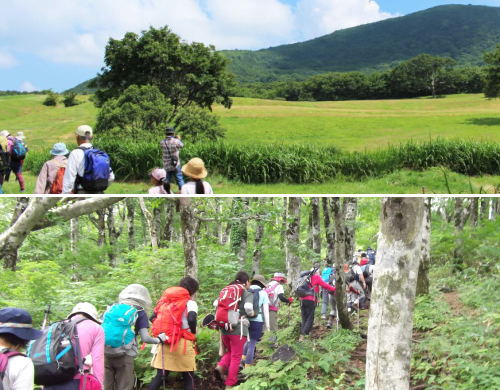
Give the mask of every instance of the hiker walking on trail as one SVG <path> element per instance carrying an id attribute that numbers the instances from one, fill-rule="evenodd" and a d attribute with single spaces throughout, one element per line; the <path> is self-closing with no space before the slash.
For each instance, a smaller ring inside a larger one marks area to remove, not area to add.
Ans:
<path id="1" fill-rule="evenodd" d="M 122 290 L 118 297 L 118 303 L 109 307 L 103 318 L 103 327 L 105 334 L 105 390 L 133 390 L 135 383 L 134 360 L 138 353 L 137 335 L 140 335 L 141 341 L 148 344 L 160 344 L 160 338 L 150 337 L 148 333 L 149 321 L 147 310 L 151 307 L 151 298 L 147 288 L 139 284 L 131 284 Z"/>
<path id="2" fill-rule="evenodd" d="M 27 146 L 24 142 L 24 136 L 14 137 L 10 135 L 9 131 L 3 130 L 0 135 L 6 138 L 8 143 L 7 148 L 8 152 L 10 156 L 10 162 L 5 172 L 5 181 L 9 182 L 10 173 L 13 172 L 19 184 L 21 193 L 25 191 L 25 183 L 24 178 L 22 174 L 22 169 L 25 157 L 28 150 Z"/>
<path id="3" fill-rule="evenodd" d="M 181 194 L 191 195 L 200 194 L 213 194 L 212 188 L 210 184 L 202 179 L 207 177 L 208 173 L 205 167 L 204 161 L 198 158 L 193 158 L 186 164 L 182 168 L 182 173 L 188 177 L 189 181 L 185 184 L 183 186 L 181 190 Z"/>
<path id="4" fill-rule="evenodd" d="M 176 136 L 174 127 L 166 127 L 166 138 L 159 143 L 162 149 L 162 155 L 164 168 L 167 173 L 167 181 L 172 183 L 174 178 L 177 183 L 179 190 L 184 186 L 184 179 L 181 170 L 180 151 L 184 146 L 181 140 L 180 134 Z"/>
<path id="5" fill-rule="evenodd" d="M 336 302 L 334 293 L 324 288 L 321 288 L 322 299 L 321 316 L 322 319 L 326 320 L 328 315 L 327 328 L 331 328 L 336 317 Z M 331 260 L 327 260 L 326 265 L 321 274 L 321 277 L 324 282 L 332 286 L 335 286 L 335 277 L 336 271 L 332 264 Z M 329 314 L 327 314 L 329 306 L 330 308 Z"/>
<path id="6" fill-rule="evenodd" d="M 222 290 L 214 304 L 217 308 L 215 319 L 221 331 L 221 341 L 225 352 L 216 367 L 214 373 L 218 380 L 225 382 L 225 388 L 228 389 L 235 387 L 238 383 L 238 375 L 244 346 L 248 337 L 248 329 L 250 324 L 247 316 L 254 316 L 253 299 L 253 294 L 247 291 L 250 286 L 249 276 L 245 271 L 241 271 L 236 274 L 234 281 L 232 282 Z"/>
<path id="7" fill-rule="evenodd" d="M 67 318 L 75 324 L 78 336 L 78 346 L 74 346 L 79 349 L 79 354 L 83 362 L 83 371 L 90 374 L 96 386 L 103 386 L 104 380 L 104 331 L 101 325 L 95 306 L 87 302 L 77 303 Z M 86 379 L 78 372 L 71 380 L 61 384 L 44 386 L 44 390 L 80 390 L 82 385 L 81 381 L 91 379 L 87 377 Z"/>
<path id="8" fill-rule="evenodd" d="M 167 174 L 165 170 L 160 168 L 154 168 L 151 173 L 151 181 L 154 187 L 150 188 L 148 192 L 149 195 L 163 195 L 172 194 L 170 187 L 170 183 L 167 180 Z"/>
<path id="9" fill-rule="evenodd" d="M 264 325 L 267 331 L 270 331 L 269 316 L 269 298 L 267 293 L 264 289 L 266 288 L 266 282 L 264 276 L 260 275 L 255 275 L 251 281 L 251 285 L 248 291 L 253 295 L 254 316 L 249 317 L 249 336 L 247 341 L 244 346 L 243 355 L 244 355 L 242 360 L 245 364 L 245 366 L 252 365 L 254 361 L 255 352 L 257 343 L 260 342 L 264 332 Z"/>
<path id="10" fill-rule="evenodd" d="M 63 194 L 102 194 L 115 178 L 111 168 L 109 156 L 104 152 L 98 149 L 94 148 L 91 142 L 93 138 L 93 131 L 91 127 L 87 125 L 82 125 L 77 128 L 76 133 L 76 140 L 78 147 L 71 152 L 69 156 L 63 182 Z"/>
<path id="11" fill-rule="evenodd" d="M 269 313 L 270 331 L 274 333 L 278 330 L 278 314 L 280 302 L 290 305 L 294 300 L 292 297 L 286 298 L 283 285 L 287 283 L 287 280 L 285 274 L 276 272 L 278 273 L 274 273 L 273 277 L 267 286 L 265 290 L 268 295 L 270 303 L 269 304 Z M 272 338 L 272 341 L 275 342 L 276 340 L 275 334 Z"/>
<path id="12" fill-rule="evenodd" d="M 37 179 L 34 194 L 58 194 L 62 193 L 62 189 L 64 176 L 68 159 L 66 157 L 69 153 L 69 152 L 64 143 L 55 143 L 51 151 L 51 154 L 54 158 L 44 163 Z"/>
<path id="13" fill-rule="evenodd" d="M 2 188 L 4 180 L 5 174 L 10 165 L 10 156 L 8 144 L 9 144 L 7 139 L 4 135 L 4 130 L 0 134 L 0 194 L 4 194 Z"/>
<path id="14" fill-rule="evenodd" d="M 303 341 L 305 336 L 309 335 L 309 334 L 312 329 L 314 321 L 314 314 L 316 306 L 318 302 L 317 296 L 319 295 L 320 287 L 332 292 L 335 292 L 335 287 L 324 282 L 319 273 L 319 268 L 312 268 L 310 272 L 310 277 L 308 280 L 309 293 L 304 296 L 300 297 L 301 305 L 301 316 L 302 318 L 300 336 L 299 341 Z"/>
<path id="15" fill-rule="evenodd" d="M 34 385 L 34 367 L 31 359 L 20 352 L 26 348 L 28 341 L 36 339 L 40 337 L 42 333 L 32 327 L 32 319 L 30 314 L 26 311 L 22 309 L 9 307 L 0 310 L 0 387 L 6 390 L 32 390 Z"/>
<path id="16" fill-rule="evenodd" d="M 156 347 L 155 355 L 152 362 L 152 367 L 157 369 L 157 374 L 149 386 L 147 390 L 158 390 L 163 385 L 169 372 L 182 372 L 184 390 L 193 390 L 194 386 L 196 365 L 195 358 L 197 354 L 196 345 L 196 335 L 198 306 L 193 298 L 199 287 L 198 281 L 188 276 L 180 280 L 179 285 L 165 290 L 155 309 L 152 330 L 154 335 L 161 338 L 163 342 Z"/>

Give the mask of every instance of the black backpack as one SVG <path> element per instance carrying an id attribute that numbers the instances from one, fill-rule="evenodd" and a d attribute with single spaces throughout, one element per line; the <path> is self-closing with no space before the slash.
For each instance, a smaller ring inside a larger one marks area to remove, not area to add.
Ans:
<path id="1" fill-rule="evenodd" d="M 260 304 L 259 306 L 260 300 L 260 289 L 253 289 L 251 288 L 247 291 L 253 294 L 253 309 L 254 315 L 252 316 L 248 316 L 248 318 L 255 318 L 259 315 L 260 311 Z"/>
<path id="2" fill-rule="evenodd" d="M 296 287 L 295 294 L 299 297 L 304 297 L 308 296 L 316 294 L 315 293 L 313 287 L 311 283 L 311 279 L 312 275 L 316 272 L 316 268 L 312 271 L 302 271 L 296 283 L 297 289 Z"/>
<path id="3" fill-rule="evenodd" d="M 76 326 L 83 321 L 89 320 L 85 318 L 78 321 L 65 320 L 53 323 L 48 328 L 44 329 L 42 337 L 30 342 L 27 352 L 27 356 L 33 361 L 35 373 L 35 384 L 46 386 L 58 385 L 71 381 L 76 374 L 83 369 L 83 363 L 81 355 L 79 340 Z"/>

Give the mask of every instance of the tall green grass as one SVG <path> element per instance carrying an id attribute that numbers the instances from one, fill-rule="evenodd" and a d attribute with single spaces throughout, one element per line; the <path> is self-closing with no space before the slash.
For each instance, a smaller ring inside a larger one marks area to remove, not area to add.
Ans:
<path id="1" fill-rule="evenodd" d="M 357 180 L 372 177 L 378 177 L 402 169 L 408 169 L 420 171 L 433 167 L 442 166 L 458 173 L 473 176 L 487 174 L 496 175 L 500 173 L 500 144 L 491 142 L 481 142 L 439 139 L 421 143 L 411 142 L 373 152 L 345 153 L 333 147 L 323 147 L 284 145 L 239 145 L 220 142 L 189 145 L 182 150 L 182 161 L 186 162 L 193 157 L 201 157 L 210 171 L 215 172 L 230 179 L 252 184 L 285 182 L 290 183 L 318 183 L 341 177 Z M 161 152 L 158 142 L 146 140 L 133 140 L 110 138 L 101 138 L 94 144 L 110 155 L 116 177 L 122 180 L 144 179 L 152 168 L 162 165 Z M 25 167 L 37 174 L 49 156 L 45 153 L 33 151 L 28 154 Z"/>

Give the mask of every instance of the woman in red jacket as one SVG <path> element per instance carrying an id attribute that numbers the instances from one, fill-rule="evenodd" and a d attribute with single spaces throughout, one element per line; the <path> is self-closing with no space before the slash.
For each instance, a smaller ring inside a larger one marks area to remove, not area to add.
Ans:
<path id="1" fill-rule="evenodd" d="M 299 341 L 303 341 L 305 336 L 309 334 L 313 326 L 315 308 L 318 301 L 317 297 L 319 297 L 320 287 L 333 292 L 335 291 L 335 287 L 330 285 L 323 281 L 319 273 L 319 268 L 314 268 L 311 270 L 312 274 L 310 283 L 314 294 L 309 295 L 300 298 L 301 302 L 301 317 L 302 315 L 301 331 Z"/>

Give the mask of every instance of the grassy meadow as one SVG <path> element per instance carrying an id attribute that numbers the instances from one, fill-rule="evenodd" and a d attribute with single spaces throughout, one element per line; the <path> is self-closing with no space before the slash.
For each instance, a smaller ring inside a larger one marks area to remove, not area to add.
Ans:
<path id="1" fill-rule="evenodd" d="M 437 138 L 500 142 L 500 100 L 489 100 L 480 95 L 453 95 L 437 99 L 426 98 L 398 100 L 321 102 L 290 102 L 240 98 L 235 98 L 233 107 L 230 111 L 218 106 L 213 108 L 227 132 L 225 142 L 237 145 L 274 144 L 290 145 L 333 146 L 345 151 L 375 151 L 410 141 L 426 141 Z M 323 183 L 311 184 L 244 184 L 218 176 L 210 176 L 210 180 L 217 194 L 259 193 L 447 193 L 449 188 L 452 193 L 497 192 L 500 181 L 500 176 L 487 176 L 471 178 L 437 168 L 419 172 L 402 170 L 382 177 L 356 181 L 341 178 Z M 0 129 L 7 129 L 11 132 L 24 131 L 29 145 L 34 150 L 47 150 L 56 142 L 74 143 L 73 129 L 84 122 L 94 126 L 97 110 L 87 97 L 79 97 L 84 103 L 74 107 L 46 107 L 41 104 L 45 96 L 36 95 L 0 96 Z M 146 182 L 114 183 L 107 193 L 145 193 L 148 187 Z M 5 193 L 15 193 L 19 188 L 11 182 L 5 185 Z M 35 178 L 27 173 L 27 193 L 31 192 Z M 447 186 L 445 176 L 449 182 Z"/>

